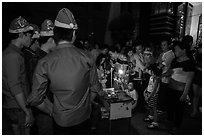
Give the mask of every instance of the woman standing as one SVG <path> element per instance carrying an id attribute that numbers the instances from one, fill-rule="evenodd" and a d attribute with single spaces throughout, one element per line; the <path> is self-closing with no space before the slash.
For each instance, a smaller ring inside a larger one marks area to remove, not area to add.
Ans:
<path id="1" fill-rule="evenodd" d="M 201 42 L 198 46 L 197 52 L 196 52 L 195 56 L 196 64 L 195 75 L 193 83 L 193 97 L 192 108 L 193 106 L 192 110 L 193 109 L 191 114 L 190 117 L 195 118 L 197 116 L 198 112 L 198 110 L 199 102 L 202 96 L 202 44 Z"/>
<path id="2" fill-rule="evenodd" d="M 173 43 L 173 50 L 175 54 L 176 58 L 172 61 L 171 66 L 171 70 L 172 72 L 170 78 L 169 84 L 169 88 L 170 88 L 167 93 L 168 99 L 168 106 L 169 108 L 167 109 L 169 118 L 169 120 L 173 121 L 174 125 L 174 126 L 171 131 L 172 134 L 177 134 L 179 129 L 181 125 L 184 112 L 184 105 L 187 98 L 187 96 L 191 87 L 192 82 L 194 75 L 195 66 L 193 61 L 189 58 L 188 54 L 189 52 L 185 45 L 180 42 L 177 41 Z"/>

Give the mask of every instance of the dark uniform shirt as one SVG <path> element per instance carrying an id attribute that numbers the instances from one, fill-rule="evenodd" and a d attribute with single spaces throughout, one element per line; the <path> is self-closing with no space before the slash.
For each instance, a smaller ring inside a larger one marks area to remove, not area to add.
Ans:
<path id="1" fill-rule="evenodd" d="M 27 96 L 29 92 L 29 89 L 27 81 L 26 76 L 24 61 L 23 54 L 19 48 L 14 45 L 10 44 L 8 48 L 3 51 L 2 62 L 2 90 L 4 97 L 3 107 L 6 108 L 20 108 L 15 99 L 15 95 L 16 95 L 23 92 L 25 96 Z"/>
<path id="2" fill-rule="evenodd" d="M 57 46 L 56 50 L 49 54 L 39 61 L 34 74 L 33 78 L 33 82 L 32 93 L 29 97 L 28 102 L 32 105 L 38 105 L 43 102 L 43 99 L 47 88 L 48 80 L 50 84 L 49 88 L 52 93 L 54 98 L 53 109 L 53 115 L 55 122 L 59 125 L 63 127 L 67 127 L 76 125 L 81 123 L 86 120 L 90 117 L 91 110 L 90 97 L 90 91 L 95 92 L 100 91 L 100 88 L 97 74 L 95 64 L 91 55 L 84 51 L 73 46 L 72 44 L 65 43 Z"/>
<path id="3" fill-rule="evenodd" d="M 33 69 L 32 66 L 29 65 L 32 63 L 30 63 L 33 57 L 34 58 L 36 55 L 36 53 L 31 49 L 27 47 L 23 47 L 21 51 L 23 52 L 24 56 L 24 60 L 25 64 L 26 74 L 28 79 L 29 87 L 31 88 L 32 83 L 32 73 L 33 75 L 32 70 Z M 30 92 L 31 90 L 30 88 Z"/>

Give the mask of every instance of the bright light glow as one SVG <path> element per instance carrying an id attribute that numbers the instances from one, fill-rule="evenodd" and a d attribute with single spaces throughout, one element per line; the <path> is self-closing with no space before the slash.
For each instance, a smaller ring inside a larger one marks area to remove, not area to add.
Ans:
<path id="1" fill-rule="evenodd" d="M 121 76 L 124 72 L 123 70 L 119 69 L 118 72 Z"/>

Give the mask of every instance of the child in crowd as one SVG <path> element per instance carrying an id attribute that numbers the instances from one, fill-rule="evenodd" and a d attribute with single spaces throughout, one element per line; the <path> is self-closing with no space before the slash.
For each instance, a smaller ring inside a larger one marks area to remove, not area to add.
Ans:
<path id="1" fill-rule="evenodd" d="M 129 82 L 128 85 L 128 89 L 127 94 L 131 97 L 133 98 L 132 105 L 132 109 L 134 109 L 136 107 L 138 98 L 138 94 L 136 90 L 134 88 L 134 84 L 131 82 Z"/>
<path id="2" fill-rule="evenodd" d="M 150 76 L 148 85 L 144 92 L 145 101 L 146 101 L 148 105 L 149 115 L 144 119 L 146 122 L 150 122 L 153 121 L 149 126 L 148 124 L 148 128 L 155 129 L 153 128 L 158 128 L 157 115 L 157 106 L 158 92 L 160 85 L 160 77 L 162 73 L 162 70 L 158 68 L 158 66 L 157 64 L 153 64 L 148 67 L 149 73 L 152 76 Z"/>

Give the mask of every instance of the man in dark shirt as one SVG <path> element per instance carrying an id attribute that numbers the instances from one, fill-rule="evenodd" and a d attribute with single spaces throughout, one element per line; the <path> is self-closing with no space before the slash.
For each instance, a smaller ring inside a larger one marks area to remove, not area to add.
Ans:
<path id="1" fill-rule="evenodd" d="M 184 113 L 185 103 L 186 100 L 191 87 L 194 75 L 195 67 L 194 61 L 188 56 L 188 47 L 187 47 L 180 42 L 176 40 L 173 44 L 173 49 L 176 58 L 171 62 L 171 66 L 169 71 L 171 72 L 170 78 L 169 81 L 169 88 L 166 93 L 167 97 L 167 109 L 168 119 L 173 122 L 173 127 L 170 131 L 170 133 L 174 134 L 178 134 L 179 129 L 181 126 Z"/>
<path id="2" fill-rule="evenodd" d="M 53 38 L 54 34 L 53 32 L 54 26 L 54 25 L 51 20 L 46 19 L 42 24 L 41 27 L 40 36 L 39 40 L 40 48 L 37 50 L 35 55 L 31 60 L 30 64 L 32 72 L 31 71 L 32 77 L 34 72 L 34 71 L 39 60 L 46 56 L 55 46 L 55 43 Z M 52 135 L 53 133 L 53 121 L 52 117 L 48 114 L 43 112 L 36 108 L 33 108 L 33 110 L 35 117 L 35 121 L 39 135 Z M 52 101 L 53 103 L 53 96 L 49 89 L 49 87 L 46 92 L 46 96 L 45 101 L 47 104 L 51 104 Z"/>
<path id="3" fill-rule="evenodd" d="M 38 40 L 40 35 L 40 31 L 37 25 L 33 24 L 29 24 L 33 27 L 33 30 L 34 34 L 33 34 L 31 43 L 29 47 L 26 47 L 24 46 L 21 51 L 23 52 L 24 56 L 26 71 L 27 76 L 28 78 L 28 82 L 30 87 L 31 88 L 32 83 L 31 80 L 32 82 L 32 68 L 33 70 L 32 66 L 30 66 L 32 60 L 36 55 L 36 51 L 39 47 L 39 45 Z M 31 89 L 30 88 L 30 91 L 31 91 Z"/>
<path id="4" fill-rule="evenodd" d="M 41 25 L 40 37 L 38 41 L 39 41 L 39 46 L 41 47 L 36 50 L 36 54 L 33 57 L 30 62 L 30 67 L 32 75 L 33 75 L 35 68 L 39 60 L 41 59 L 54 49 L 54 48 L 56 45 L 54 41 L 53 35 L 54 37 L 53 28 L 54 30 L 54 25 L 52 21 L 48 19 L 46 19 L 46 21 L 45 19 Z"/>
<path id="5" fill-rule="evenodd" d="M 55 125 L 55 129 L 54 127 L 55 134 L 88 134 L 89 128 L 89 120 L 91 112 L 91 102 L 96 94 L 96 92 L 101 91 L 99 84 L 95 63 L 91 54 L 74 46 L 73 44 L 75 40 L 76 36 L 77 25 L 73 15 L 68 9 L 64 8 L 60 10 L 55 21 L 54 35 L 57 46 L 54 51 L 39 61 L 34 74 L 33 81 L 32 92 L 27 101 L 33 106 L 37 106 L 41 110 L 47 113 L 51 113 L 54 119 Z M 53 106 L 48 106 L 44 101 L 45 92 L 47 91 L 48 83 L 50 83 L 49 88 L 53 95 L 54 99 Z"/>
<path id="6" fill-rule="evenodd" d="M 3 51 L 2 68 L 2 91 L 5 98 L 2 107 L 3 105 L 3 112 L 5 112 L 5 114 L 9 121 L 11 121 L 13 132 L 15 134 L 29 134 L 29 128 L 32 124 L 33 120 L 33 116 L 31 110 L 28 108 L 26 108 L 26 99 L 29 92 L 29 86 L 27 82 L 23 54 L 20 50 L 25 46 L 29 46 L 31 42 L 31 38 L 33 31 L 32 32 L 33 29 L 25 19 L 21 17 L 20 17 L 13 20 L 10 25 L 9 31 L 11 38 L 11 43 L 10 43 L 8 48 Z M 11 130 L 9 129 L 4 129 L 7 130 Z M 7 134 L 6 131 L 5 134 Z"/>

